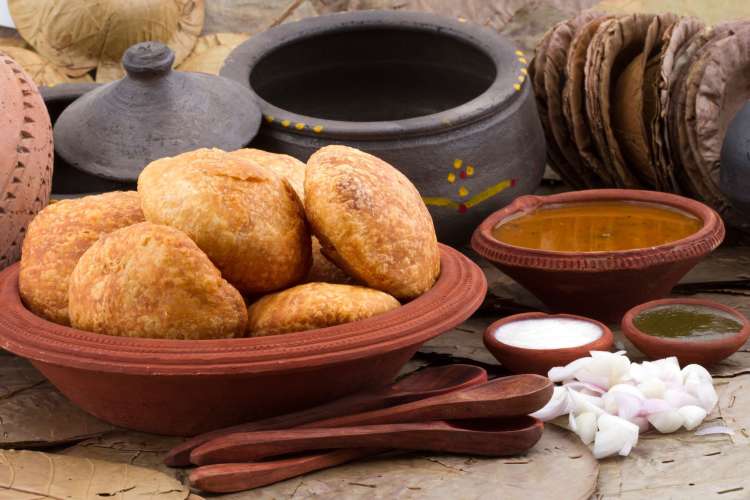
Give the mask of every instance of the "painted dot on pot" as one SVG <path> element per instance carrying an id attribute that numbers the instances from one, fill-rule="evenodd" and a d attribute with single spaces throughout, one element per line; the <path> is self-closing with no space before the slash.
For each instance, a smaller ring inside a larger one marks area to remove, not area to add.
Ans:
<path id="1" fill-rule="evenodd" d="M 447 181 L 450 183 L 454 183 L 456 181 L 456 177 L 454 173 L 452 172 L 450 172 L 447 177 Z"/>
<path id="2" fill-rule="evenodd" d="M 266 115 L 265 118 L 268 123 L 272 123 L 274 120 L 274 116 L 270 115 Z"/>
<path id="3" fill-rule="evenodd" d="M 461 179 L 465 179 L 467 176 L 466 172 L 464 171 L 460 172 L 460 175 L 459 175 Z"/>
<path id="4" fill-rule="evenodd" d="M 524 82 L 525 78 L 525 76 L 523 75 L 519 75 L 518 77 L 518 81 L 522 83 Z"/>
<path id="5" fill-rule="evenodd" d="M 516 91 L 520 91 L 521 89 L 521 85 L 517 83 L 513 85 L 513 86 Z"/>
<path id="6" fill-rule="evenodd" d="M 291 122 L 287 119 L 288 120 L 284 120 L 281 122 L 282 126 L 287 127 L 289 127 Z"/>
<path id="7" fill-rule="evenodd" d="M 295 128 L 298 130 L 303 130 L 305 128 L 305 124 L 300 122 L 298 122 L 297 124 L 296 122 Z"/>
<path id="8" fill-rule="evenodd" d="M 464 213 L 467 211 L 467 206 L 464 204 L 462 203 L 458 205 L 458 212 L 463 214 Z"/>
<path id="9" fill-rule="evenodd" d="M 528 63 L 527 59 L 524 57 L 520 57 L 519 56 L 518 61 L 525 65 L 529 64 Z"/>
<path id="10" fill-rule="evenodd" d="M 466 175 L 470 177 L 474 175 L 475 170 L 473 166 L 471 165 L 470 165 L 466 167 Z"/>
<path id="11" fill-rule="evenodd" d="M 524 53 L 520 50 L 515 50 L 515 55 L 520 56 L 518 57 L 523 57 L 524 55 Z"/>
<path id="12" fill-rule="evenodd" d="M 453 163 L 453 168 L 455 169 L 459 169 L 462 167 L 463 163 L 464 162 L 460 159 L 455 159 Z"/>
<path id="13" fill-rule="evenodd" d="M 464 186 L 461 186 L 458 192 L 459 196 L 464 197 L 468 195 L 469 194 L 469 190 Z"/>
<path id="14" fill-rule="evenodd" d="M 520 68 L 520 73 L 524 75 L 528 75 L 528 71 L 527 68 L 522 68 L 524 67 Z"/>
<path id="15" fill-rule="evenodd" d="M 311 129 L 316 133 L 320 133 L 323 131 L 324 127 L 321 125 L 316 125 Z"/>

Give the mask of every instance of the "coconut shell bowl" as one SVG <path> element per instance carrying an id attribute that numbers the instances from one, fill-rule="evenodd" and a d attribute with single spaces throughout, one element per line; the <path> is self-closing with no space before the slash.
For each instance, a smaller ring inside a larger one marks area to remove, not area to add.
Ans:
<path id="1" fill-rule="evenodd" d="M 675 284 L 692 268 L 722 242 L 725 234 L 724 224 L 716 212 L 702 203 L 673 194 L 638 190 L 603 189 L 571 192 L 547 196 L 524 196 L 486 218 L 475 231 L 472 238 L 472 248 L 536 296 L 552 311 L 582 315 L 608 323 L 618 323 L 627 310 L 639 304 L 667 296 Z M 502 242 L 493 236 L 493 229 L 506 222 L 541 209 L 578 205 L 590 202 L 627 202 L 675 211 L 694 218 L 697 229 L 685 237 L 663 244 L 627 250 L 577 252 L 527 248 Z"/>
<path id="2" fill-rule="evenodd" d="M 708 366 L 715 364 L 737 352 L 750 337 L 750 322 L 747 317 L 734 308 L 710 300 L 681 298 L 671 298 L 652 301 L 637 306 L 628 311 L 622 319 L 621 328 L 626 337 L 643 353 L 651 359 L 657 359 L 673 356 L 677 357 L 682 366 L 693 363 Z M 644 332 L 636 326 L 636 318 L 643 313 L 663 306 L 695 306 L 715 311 L 720 314 L 734 318 L 741 326 L 736 332 L 706 339 L 694 338 L 667 338 L 655 336 Z"/>
<path id="3" fill-rule="evenodd" d="M 590 351 L 610 351 L 614 343 L 614 338 L 610 329 L 602 323 L 585 317 L 566 314 L 556 314 L 552 315 L 542 312 L 532 312 L 508 316 L 492 323 L 485 331 L 483 337 L 484 345 L 490 352 L 505 368 L 514 373 L 533 373 L 547 376 L 550 369 L 556 366 L 564 366 L 577 359 L 588 356 Z M 567 319 L 592 323 L 601 329 L 601 336 L 594 341 L 572 347 L 560 348 L 527 348 L 510 345 L 499 340 L 495 334 L 496 330 L 502 326 L 515 322 L 533 319 Z"/>
<path id="4" fill-rule="evenodd" d="M 302 409 L 355 392 L 388 384 L 423 343 L 466 320 L 483 302 L 487 284 L 481 268 L 457 251 L 441 244 L 441 275 L 431 290 L 401 307 L 378 316 L 355 322 L 322 329 L 273 336 L 215 340 L 163 340 L 117 337 L 81 331 L 49 322 L 36 316 L 24 307 L 18 291 L 18 263 L 0 273 L 0 347 L 27 358 L 66 396 L 84 410 L 110 423 L 130 429 L 167 435 L 188 436 L 227 426 Z"/>

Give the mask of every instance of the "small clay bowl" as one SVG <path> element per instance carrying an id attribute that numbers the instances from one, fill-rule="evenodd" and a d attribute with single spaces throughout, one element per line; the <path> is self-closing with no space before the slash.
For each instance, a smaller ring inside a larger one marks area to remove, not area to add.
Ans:
<path id="1" fill-rule="evenodd" d="M 577 314 L 610 323 L 618 323 L 627 310 L 638 304 L 667 296 L 675 284 L 692 268 L 722 242 L 725 234 L 724 224 L 717 212 L 700 202 L 677 195 L 652 191 L 619 189 L 600 189 L 570 192 L 548 196 L 522 196 L 506 207 L 490 215 L 475 231 L 472 238 L 473 249 L 527 289 L 554 311 Z M 630 201 L 661 205 L 688 213 L 700 219 L 704 224 L 699 230 L 685 238 L 662 245 L 645 248 L 621 251 L 583 252 L 565 252 L 523 248 L 501 242 L 493 237 L 491 230 L 506 219 L 544 207 L 594 201 Z"/>
<path id="2" fill-rule="evenodd" d="M 652 301 L 639 305 L 629 310 L 622 319 L 621 328 L 626 337 L 643 353 L 651 359 L 659 359 L 672 356 L 676 356 L 682 366 L 693 363 L 708 366 L 717 363 L 735 353 L 750 338 L 750 322 L 747 317 L 734 308 L 710 300 L 679 298 Z M 718 310 L 730 314 L 743 324 L 742 330 L 734 334 L 728 334 L 722 337 L 703 340 L 697 339 L 685 339 L 656 337 L 643 332 L 634 325 L 634 319 L 643 312 L 655 307 L 665 305 L 690 305 L 701 306 Z"/>
<path id="3" fill-rule="evenodd" d="M 484 345 L 501 364 L 513 373 L 534 373 L 546 376 L 551 368 L 558 366 L 563 366 L 577 359 L 588 356 L 590 351 L 609 351 L 613 348 L 614 338 L 612 332 L 607 326 L 595 320 L 585 317 L 567 314 L 556 314 L 552 315 L 541 312 L 532 312 L 508 316 L 492 323 L 485 331 L 483 337 Z M 593 342 L 574 347 L 553 349 L 537 349 L 523 348 L 506 344 L 500 341 L 495 337 L 494 332 L 500 326 L 513 322 L 540 318 L 553 318 L 570 319 L 589 322 L 594 324 L 601 328 L 603 334 Z"/>
<path id="4" fill-rule="evenodd" d="M 19 264 L 14 264 L 0 274 L 0 347 L 28 359 L 70 400 L 89 413 L 121 427 L 164 435 L 188 436 L 257 419 L 295 411 L 360 391 L 388 384 L 423 342 L 463 322 L 482 304 L 487 286 L 485 276 L 478 266 L 458 251 L 441 244 L 441 274 L 434 286 L 426 293 L 394 310 L 368 319 L 327 328 L 272 336 L 211 340 L 164 340 L 121 337 L 92 333 L 55 324 L 36 316 L 24 307 L 19 295 L 18 282 Z"/>

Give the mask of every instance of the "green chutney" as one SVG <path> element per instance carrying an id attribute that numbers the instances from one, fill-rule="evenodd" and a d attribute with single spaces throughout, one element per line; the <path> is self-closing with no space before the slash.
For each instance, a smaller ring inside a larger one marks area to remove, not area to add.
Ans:
<path id="1" fill-rule="evenodd" d="M 721 310 L 705 306 L 684 304 L 672 304 L 659 306 L 643 311 L 635 317 L 633 324 L 642 332 L 656 337 L 677 338 L 684 340 L 699 339 L 707 340 L 714 338 L 737 333 L 743 328 L 743 324 L 731 314 Z"/>

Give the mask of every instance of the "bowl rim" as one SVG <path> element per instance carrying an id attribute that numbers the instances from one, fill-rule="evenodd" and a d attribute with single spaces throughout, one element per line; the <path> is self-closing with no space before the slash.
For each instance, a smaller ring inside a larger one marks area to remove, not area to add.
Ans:
<path id="1" fill-rule="evenodd" d="M 439 133 L 481 120 L 488 115 L 508 108 L 523 95 L 530 96 L 529 83 L 526 74 L 528 62 L 524 53 L 516 48 L 508 39 L 485 27 L 462 20 L 425 12 L 391 11 L 376 10 L 332 13 L 278 26 L 252 37 L 235 48 L 224 62 L 220 75 L 234 80 L 250 89 L 264 116 L 265 126 L 270 126 L 290 134 L 339 139 L 398 139 Z M 373 28 L 429 32 L 456 39 L 477 49 L 490 59 L 496 68 L 495 77 L 489 87 L 477 96 L 457 106 L 435 113 L 405 119 L 361 122 L 326 119 L 297 113 L 279 107 L 267 101 L 257 94 L 250 84 L 251 67 L 275 50 L 292 43 L 332 33 L 363 30 Z"/>
<path id="2" fill-rule="evenodd" d="M 650 301 L 640 304 L 628 310 L 621 320 L 621 329 L 626 337 L 638 347 L 642 343 L 666 350 L 683 349 L 691 352 L 706 351 L 728 348 L 738 343 L 737 350 L 750 336 L 750 319 L 737 309 L 718 302 L 706 299 L 684 298 L 667 298 Z M 635 327 L 634 320 L 641 312 L 664 305 L 695 305 L 723 311 L 733 316 L 742 324 L 742 328 L 736 333 L 724 335 L 718 338 L 702 340 L 698 339 L 691 340 L 676 338 L 666 338 L 650 335 Z"/>
<path id="3" fill-rule="evenodd" d="M 534 311 L 508 316 L 495 321 L 486 328 L 483 336 L 483 340 L 488 349 L 492 348 L 500 350 L 510 355 L 521 356 L 528 356 L 541 353 L 558 356 L 564 358 L 576 354 L 582 350 L 589 351 L 610 350 L 614 344 L 614 336 L 610 328 L 600 321 L 583 316 L 565 313 L 548 313 L 541 311 Z M 498 327 L 513 322 L 539 318 L 548 319 L 557 318 L 572 319 L 592 323 L 598 326 L 602 331 L 602 336 L 588 343 L 566 348 L 558 348 L 536 349 L 514 346 L 498 340 L 493 333 Z"/>
<path id="4" fill-rule="evenodd" d="M 471 245 L 476 252 L 491 261 L 510 266 L 563 271 L 609 271 L 627 269 L 641 269 L 658 264 L 680 261 L 705 255 L 719 246 L 725 235 L 724 223 L 718 213 L 703 203 L 674 194 L 652 191 L 628 189 L 591 189 L 544 196 L 530 195 L 518 197 L 509 205 L 491 214 L 477 227 L 472 236 Z M 697 231 L 682 239 L 652 247 L 618 251 L 586 252 L 564 252 L 518 247 L 501 242 L 492 236 L 492 229 L 504 220 L 524 210 L 536 209 L 545 205 L 590 202 L 596 201 L 632 201 L 664 205 L 684 211 L 701 219 L 704 225 Z"/>
<path id="5" fill-rule="evenodd" d="M 83 331 L 53 323 L 35 315 L 23 306 L 18 289 L 19 263 L 0 272 L 0 346 L 18 355 L 37 361 L 88 370 L 132 374 L 189 375 L 201 374 L 214 375 L 274 372 L 303 369 L 377 355 L 423 342 L 463 322 L 482 304 L 487 288 L 486 278 L 478 265 L 455 249 L 440 243 L 441 275 L 428 292 L 394 310 L 363 320 L 321 329 L 272 336 L 205 340 L 164 340 L 112 336 Z"/>

